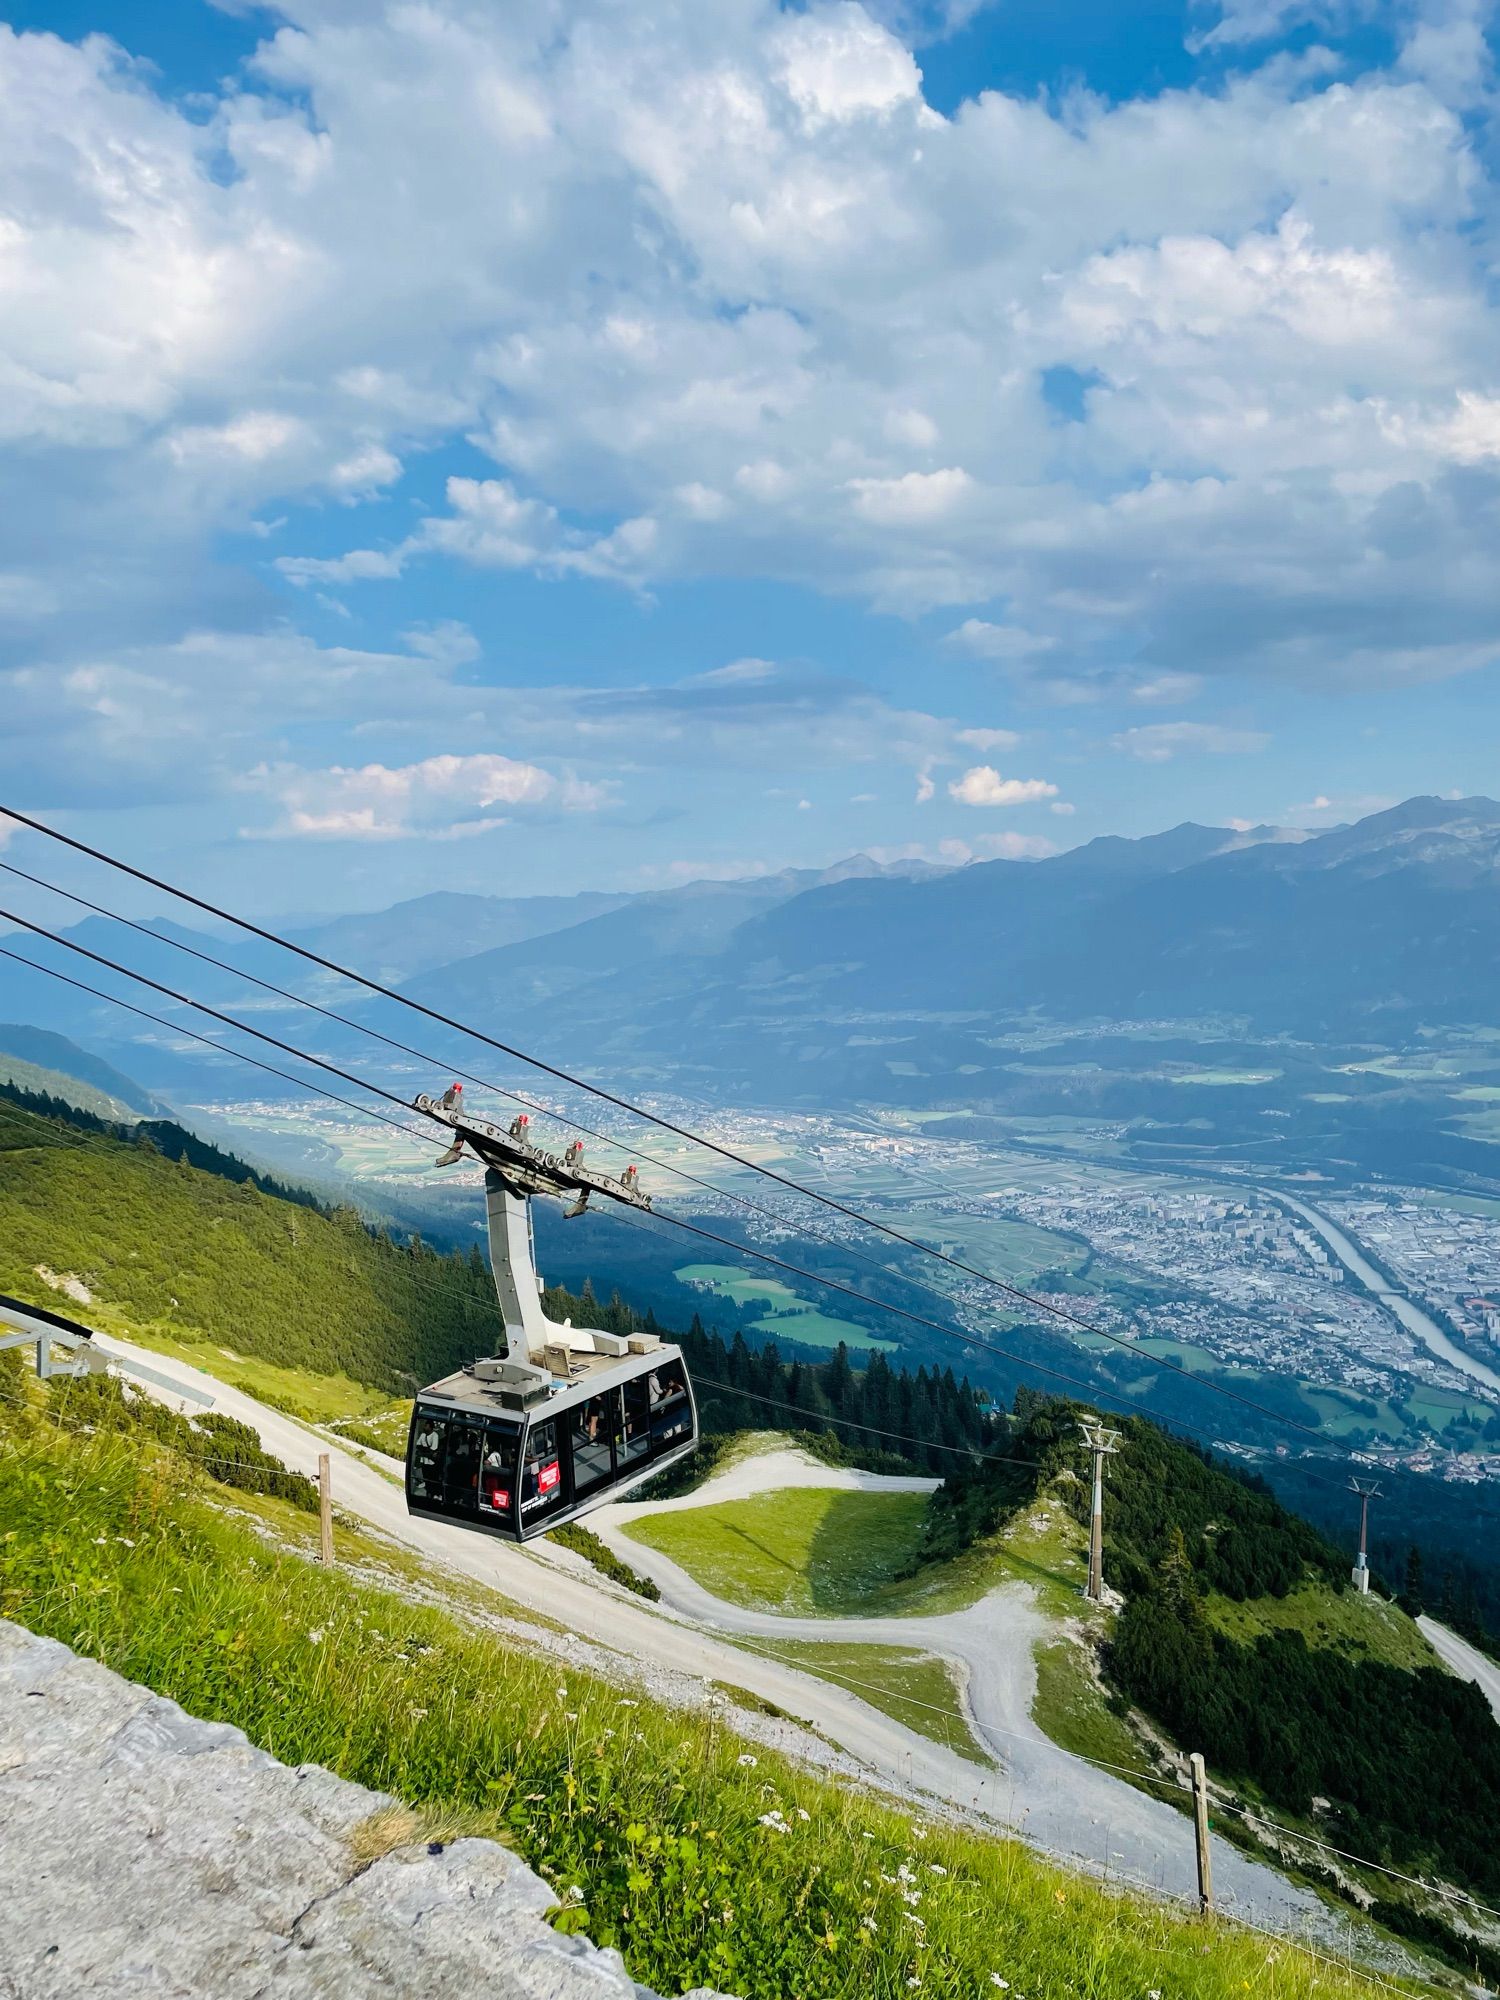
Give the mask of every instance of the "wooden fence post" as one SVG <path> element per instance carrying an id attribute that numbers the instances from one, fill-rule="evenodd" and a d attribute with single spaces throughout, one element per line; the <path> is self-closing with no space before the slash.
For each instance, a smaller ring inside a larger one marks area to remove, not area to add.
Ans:
<path id="1" fill-rule="evenodd" d="M 320 1557 L 324 1566 L 332 1566 L 334 1559 L 331 1499 L 331 1461 L 329 1452 L 319 1454 L 318 1464 L 320 1509 Z"/>
<path id="2" fill-rule="evenodd" d="M 1190 1757 L 1194 1804 L 1197 1867 L 1200 1913 L 1206 1915 L 1212 1913 L 1213 1903 L 1212 1873 L 1208 1810 L 1208 1794 L 1205 1761 L 1201 1754 L 1194 1752 Z"/>

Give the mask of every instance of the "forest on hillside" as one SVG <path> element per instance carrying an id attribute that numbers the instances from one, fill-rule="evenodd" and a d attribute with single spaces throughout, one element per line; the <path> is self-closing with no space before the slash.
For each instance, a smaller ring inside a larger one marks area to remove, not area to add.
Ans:
<path id="1" fill-rule="evenodd" d="M 1274 1630 L 1245 1643 L 1217 1629 L 1207 1612 L 1212 1597 L 1244 1603 L 1315 1587 L 1334 1594 L 1347 1588 L 1347 1558 L 1310 1525 L 1284 1508 L 1264 1481 L 1138 1419 L 1122 1419 L 1120 1452 L 1110 1460 L 1105 1521 L 1105 1576 L 1126 1596 L 1103 1660 L 1109 1681 L 1182 1744 L 1202 1751 L 1219 1780 L 1248 1785 L 1280 1812 L 1318 1819 L 1334 1844 L 1410 1872 L 1431 1868 L 1484 1896 L 1500 1893 L 1500 1731 L 1479 1688 L 1431 1666 L 1413 1671 L 1307 1642 L 1300 1630 Z M 1094 1414 L 1081 1404 L 1031 1393 L 1021 1396 L 1000 1457 L 951 1473 L 931 1505 L 926 1551 L 945 1555 L 996 1529 L 1046 1489 L 1085 1523 L 1090 1502 L 1080 1467 L 1078 1418 Z"/>
<path id="2" fill-rule="evenodd" d="M 415 1238 L 398 1242 L 350 1209 L 328 1210 L 266 1190 L 244 1164 L 197 1140 L 180 1148 L 155 1125 L 124 1138 L 84 1113 L 47 1117 L 10 1101 L 0 1105 L 0 1290 L 43 1300 L 39 1265 L 80 1277 L 93 1295 L 144 1325 L 210 1337 L 247 1354 L 324 1374 L 339 1373 L 402 1396 L 478 1353 L 493 1351 L 499 1324 L 493 1285 L 481 1253 L 443 1257 Z"/>
<path id="3" fill-rule="evenodd" d="M 783 1360 L 774 1339 L 752 1347 L 738 1329 L 727 1339 L 716 1329 L 706 1329 L 696 1312 L 686 1331 L 663 1329 L 653 1312 L 638 1314 L 615 1293 L 602 1306 L 587 1284 L 578 1295 L 554 1286 L 543 1295 L 551 1315 L 621 1333 L 643 1330 L 680 1343 L 692 1372 L 702 1431 L 707 1438 L 757 1428 L 806 1433 L 829 1428 L 848 1456 L 864 1464 L 943 1474 L 968 1455 L 981 1456 L 994 1434 L 994 1417 L 987 1399 L 949 1369 L 894 1367 L 877 1351 L 857 1370 L 846 1346 L 842 1341 L 826 1361 Z"/>
<path id="4" fill-rule="evenodd" d="M 124 1132 L 57 1100 L 22 1102 L 13 1092 L 0 1109 L 0 1290 L 40 1298 L 39 1265 L 80 1276 L 97 1297 L 142 1323 L 209 1336 L 249 1355 L 324 1374 L 338 1372 L 399 1397 L 496 1348 L 502 1333 L 492 1279 L 480 1248 L 452 1254 L 372 1227 L 353 1209 L 323 1207 L 299 1191 L 287 1193 L 223 1151 L 156 1122 Z M 751 1427 L 809 1431 L 831 1423 L 859 1458 L 898 1450 L 903 1465 L 945 1470 L 955 1448 L 982 1448 L 991 1426 L 986 1403 L 948 1369 L 896 1369 L 879 1356 L 858 1372 L 842 1346 L 825 1362 L 782 1362 L 773 1342 L 752 1349 L 737 1330 L 728 1341 L 695 1318 L 680 1339 L 700 1387 L 700 1414 L 708 1436 Z M 602 1304 L 587 1285 L 578 1296 L 556 1288 L 544 1295 L 552 1316 L 617 1331 L 667 1331 L 614 1296 Z"/>

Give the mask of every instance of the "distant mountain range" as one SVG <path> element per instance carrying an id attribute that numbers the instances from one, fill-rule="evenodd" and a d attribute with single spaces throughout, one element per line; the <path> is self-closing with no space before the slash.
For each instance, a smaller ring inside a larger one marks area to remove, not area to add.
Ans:
<path id="1" fill-rule="evenodd" d="M 973 1044 L 993 1022 L 1209 1023 L 1226 1032 L 1338 1040 L 1401 1037 L 1430 1022 L 1494 1022 L 1500 1009 L 1500 804 L 1421 798 L 1346 827 L 1308 836 L 1269 827 L 1240 832 L 1188 824 L 1143 840 L 1100 839 L 1043 862 L 994 861 L 915 878 L 860 871 L 757 901 L 757 884 L 722 892 L 711 923 L 690 926 L 676 897 L 632 904 L 564 931 L 455 961 L 410 980 L 412 995 L 470 1019 L 505 1019 L 509 1034 L 548 1053 L 680 1065 L 761 1089 L 778 1075 L 799 1096 L 812 1069 L 837 1090 L 876 1091 L 892 1060 L 909 1056 L 931 1074 L 986 1060 Z"/>
<path id="2" fill-rule="evenodd" d="M 378 913 L 333 920 L 300 933 L 309 947 L 399 984 L 416 999 L 572 1067 L 765 1103 L 883 1098 L 983 1103 L 998 1064 L 993 1037 L 1047 1022 L 1256 1040 L 1289 1036 L 1316 1043 L 1402 1042 L 1427 1025 L 1500 1024 L 1500 806 L 1491 800 L 1418 798 L 1345 827 L 1313 834 L 1273 827 L 1236 830 L 1187 824 L 1144 839 L 1101 838 L 1045 861 L 884 867 L 860 855 L 833 867 L 625 896 L 495 898 L 432 894 Z M 222 1006 L 255 1006 L 260 1023 L 282 1013 L 237 978 L 182 957 L 174 937 L 424 1043 L 409 1017 L 248 938 L 213 939 L 160 922 L 151 940 L 91 918 L 68 935 Z M 40 977 L 7 967 L 0 977 L 0 1011 L 82 1040 L 152 1089 L 229 1088 L 219 1061 Z M 297 1011 L 287 1039 L 355 1046 Z M 29 953 L 94 981 L 88 969 L 32 939 Z"/>
<path id="3" fill-rule="evenodd" d="M 388 984 L 452 957 L 520 943 L 548 933 L 568 929 L 615 910 L 633 900 L 626 894 L 585 892 L 570 896 L 505 898 L 440 891 L 403 902 L 382 911 L 339 917 L 289 932 L 298 943 L 340 963 L 349 964 Z"/>

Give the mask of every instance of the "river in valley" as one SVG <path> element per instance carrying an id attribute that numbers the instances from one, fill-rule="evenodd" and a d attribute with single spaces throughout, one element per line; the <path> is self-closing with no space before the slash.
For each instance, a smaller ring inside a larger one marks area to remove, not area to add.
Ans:
<path id="1" fill-rule="evenodd" d="M 1319 1236 L 1349 1272 L 1361 1282 L 1397 1320 L 1437 1358 L 1495 1392 L 1500 1392 L 1500 1373 L 1472 1355 L 1450 1337 L 1429 1314 L 1398 1290 L 1369 1262 L 1352 1239 L 1320 1212 L 1282 1190 L 1275 1190 L 1276 1198 L 1302 1218 Z"/>

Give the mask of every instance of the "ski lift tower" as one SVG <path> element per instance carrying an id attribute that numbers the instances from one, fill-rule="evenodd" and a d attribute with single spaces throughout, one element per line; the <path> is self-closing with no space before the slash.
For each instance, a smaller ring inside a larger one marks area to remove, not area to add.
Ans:
<path id="1" fill-rule="evenodd" d="M 1122 1432 L 1107 1427 L 1097 1420 L 1079 1420 L 1079 1426 L 1091 1455 L 1092 1469 L 1090 1536 L 1087 1596 L 1095 1604 L 1104 1602 L 1102 1567 L 1102 1535 L 1104 1459 L 1118 1450 Z"/>
<path id="2" fill-rule="evenodd" d="M 1361 1499 L 1360 1533 L 1359 1548 L 1351 1578 L 1355 1590 L 1361 1594 L 1368 1594 L 1370 1585 L 1367 1552 L 1368 1505 L 1371 1498 L 1383 1497 L 1379 1484 L 1373 1480 L 1352 1475 L 1349 1489 Z"/>

